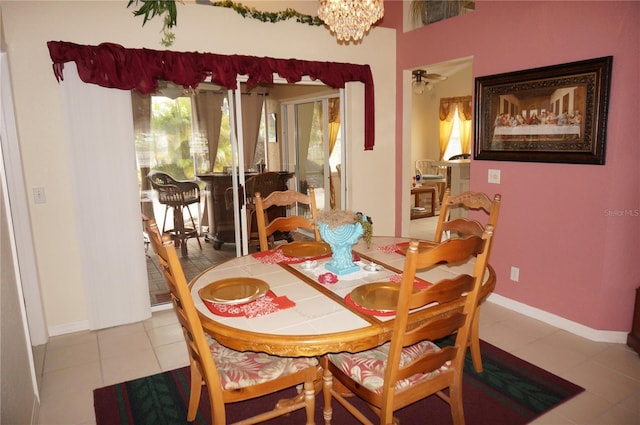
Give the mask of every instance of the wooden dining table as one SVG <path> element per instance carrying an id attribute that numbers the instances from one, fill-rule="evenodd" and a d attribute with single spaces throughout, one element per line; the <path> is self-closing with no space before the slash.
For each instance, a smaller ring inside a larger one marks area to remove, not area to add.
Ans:
<path id="1" fill-rule="evenodd" d="M 205 330 L 221 344 L 238 351 L 256 351 L 283 356 L 317 356 L 342 351 L 357 352 L 373 348 L 390 340 L 394 318 L 393 311 L 381 311 L 364 308 L 351 300 L 351 293 L 356 287 L 377 282 L 400 282 L 405 256 L 409 238 L 373 237 L 369 248 L 362 240 L 353 247 L 354 260 L 360 270 L 339 276 L 334 284 L 326 280 L 328 272 L 324 266 L 330 259 L 330 254 L 309 258 L 286 255 L 278 248 L 268 252 L 251 254 L 233 259 L 205 270 L 190 282 L 191 292 Z M 202 299 L 199 291 L 225 279 L 241 280 L 246 278 L 263 280 L 268 286 L 269 292 L 262 298 L 243 305 L 211 304 Z M 472 274 L 475 258 L 468 262 L 454 265 L 440 265 L 417 272 L 416 288 L 424 287 L 462 272 Z M 409 326 L 411 327 L 462 306 L 436 304 L 411 312 Z M 484 273 L 481 295 L 482 300 L 494 290 L 496 280 L 494 269 L 489 265 Z M 267 314 L 259 309 L 266 304 L 271 307 L 282 300 L 283 308 L 273 308 Z"/>

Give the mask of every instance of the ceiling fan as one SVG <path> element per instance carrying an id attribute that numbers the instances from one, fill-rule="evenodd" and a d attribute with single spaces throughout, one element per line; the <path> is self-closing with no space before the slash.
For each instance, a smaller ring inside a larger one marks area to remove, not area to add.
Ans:
<path id="1" fill-rule="evenodd" d="M 425 88 L 430 91 L 434 85 L 427 80 L 433 80 L 442 81 L 447 79 L 447 77 L 436 73 L 431 74 L 422 69 L 412 70 L 413 84 L 415 94 L 422 94 Z"/>

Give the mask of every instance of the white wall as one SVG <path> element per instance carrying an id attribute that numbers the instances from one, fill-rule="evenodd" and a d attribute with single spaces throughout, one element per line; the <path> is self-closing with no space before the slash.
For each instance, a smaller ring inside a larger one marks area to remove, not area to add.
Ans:
<path id="1" fill-rule="evenodd" d="M 159 44 L 161 23 L 157 18 L 142 28 L 142 19 L 133 17 L 125 2 L 101 1 L 67 2 L 57 1 L 1 2 L 3 24 L 11 68 L 18 126 L 28 194 L 33 187 L 45 187 L 47 203 L 35 205 L 30 199 L 30 209 L 46 319 L 52 334 L 78 330 L 86 324 L 87 314 L 83 284 L 79 265 L 78 238 L 71 191 L 70 156 L 66 149 L 59 87 L 52 72 L 46 42 L 50 40 L 61 40 L 82 44 L 117 43 L 130 48 L 165 49 Z M 347 162 L 352 183 L 348 197 L 351 206 L 373 216 L 375 221 L 374 234 L 392 234 L 394 227 L 393 183 L 395 172 L 391 158 L 395 158 L 395 31 L 383 28 L 374 28 L 361 44 L 344 46 L 338 44 L 326 28 L 310 26 L 294 22 L 266 23 L 242 17 L 230 9 L 191 4 L 178 4 L 178 25 L 175 31 L 176 41 L 170 49 L 177 51 L 194 51 L 367 64 L 371 66 L 375 83 L 376 115 L 376 145 L 373 151 L 363 152 L 363 91 L 359 84 L 351 84 L 347 92 L 351 104 L 348 112 L 350 141 Z M 87 205 L 85 210 L 88 215 L 95 206 Z"/>

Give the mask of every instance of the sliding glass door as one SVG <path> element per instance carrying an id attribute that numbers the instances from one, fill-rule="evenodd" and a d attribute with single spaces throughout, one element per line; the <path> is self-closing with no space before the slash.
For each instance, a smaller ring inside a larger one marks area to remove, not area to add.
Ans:
<path id="1" fill-rule="evenodd" d="M 343 206 L 344 192 L 345 186 L 342 181 L 344 150 L 341 123 L 340 96 L 332 96 L 309 99 L 283 104 L 283 114 L 287 119 L 290 138 L 287 144 L 291 153 L 289 157 L 295 170 L 296 189 L 306 194 L 308 187 L 313 187 L 316 195 L 317 204 L 319 209 L 338 209 Z"/>

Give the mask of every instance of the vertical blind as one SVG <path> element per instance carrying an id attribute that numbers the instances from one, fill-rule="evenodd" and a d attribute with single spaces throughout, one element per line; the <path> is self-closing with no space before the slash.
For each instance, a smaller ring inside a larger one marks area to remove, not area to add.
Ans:
<path id="1" fill-rule="evenodd" d="M 81 82 L 73 63 L 67 74 L 67 80 L 61 86 L 71 170 L 71 188 L 74 201 L 74 214 L 81 258 L 81 273 L 85 289 L 90 329 L 98 329 L 145 320 L 151 316 L 140 210 L 140 201 L 136 169 L 131 98 L 129 91 L 113 90 Z"/>

